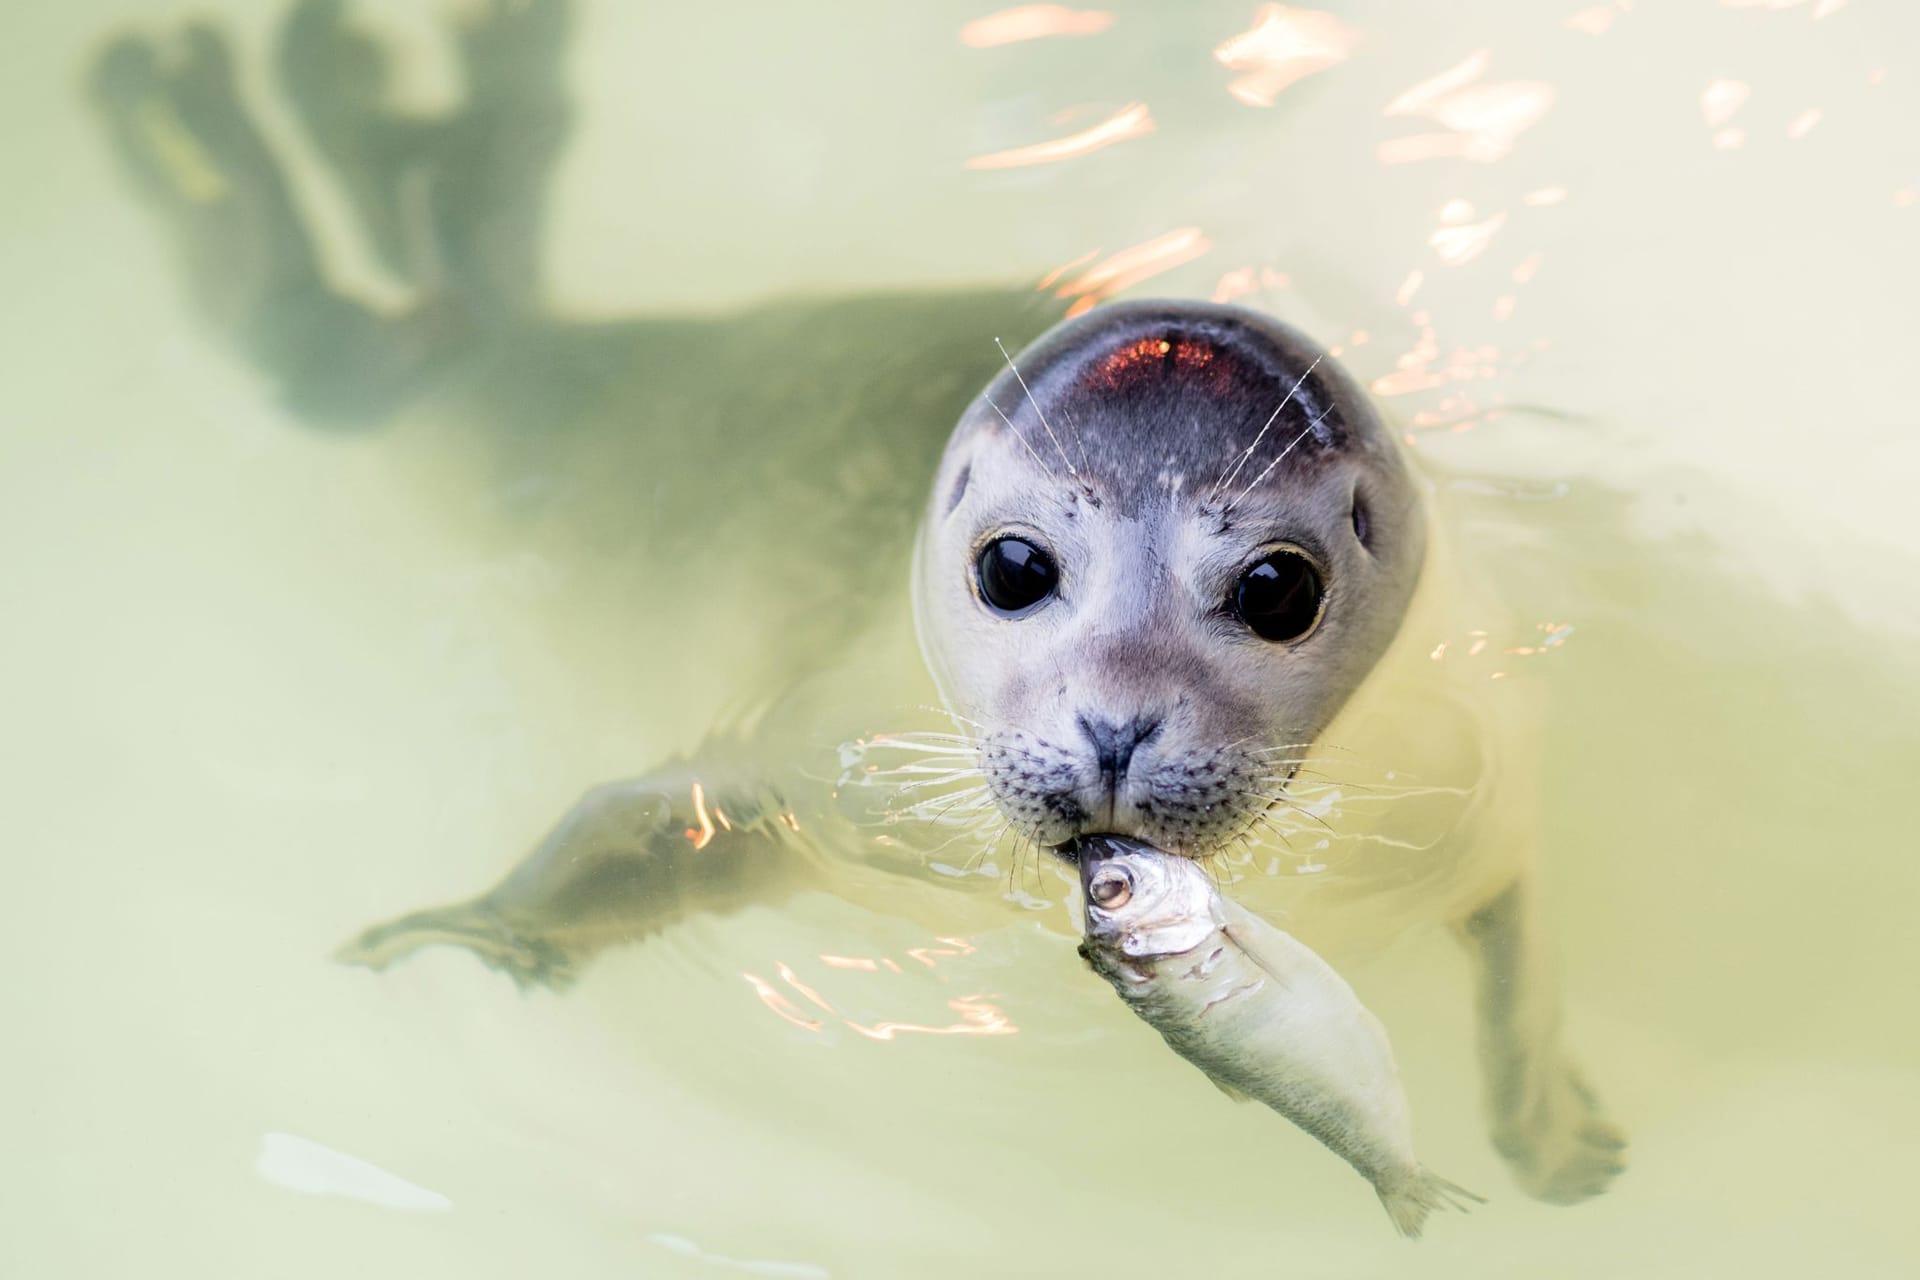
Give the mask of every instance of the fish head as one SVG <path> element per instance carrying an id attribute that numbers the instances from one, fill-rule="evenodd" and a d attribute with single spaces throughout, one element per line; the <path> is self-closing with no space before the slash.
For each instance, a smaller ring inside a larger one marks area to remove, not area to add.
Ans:
<path id="1" fill-rule="evenodd" d="M 1085 933 L 1089 945 L 1110 949 L 1135 960 L 1190 952 L 1212 934 L 1218 925 L 1217 894 L 1200 866 L 1189 859 L 1165 853 L 1139 842 L 1118 837 L 1098 836 L 1080 841 L 1076 849 L 1085 901 Z"/>

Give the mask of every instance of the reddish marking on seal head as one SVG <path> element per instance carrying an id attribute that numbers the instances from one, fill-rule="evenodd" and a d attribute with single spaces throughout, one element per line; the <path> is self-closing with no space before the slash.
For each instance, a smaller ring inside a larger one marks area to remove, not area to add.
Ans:
<path id="1" fill-rule="evenodd" d="M 1210 384 L 1222 382 L 1229 376 L 1226 370 L 1216 367 L 1216 357 L 1221 354 L 1211 342 L 1193 338 L 1172 336 L 1141 338 L 1115 349 L 1097 361 L 1089 371 L 1088 380 L 1103 391 L 1119 391 L 1140 380 L 1154 376 L 1182 376 Z"/>

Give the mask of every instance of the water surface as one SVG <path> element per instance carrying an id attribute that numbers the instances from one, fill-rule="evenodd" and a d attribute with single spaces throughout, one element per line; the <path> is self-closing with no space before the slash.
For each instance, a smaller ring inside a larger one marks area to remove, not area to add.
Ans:
<path id="1" fill-rule="evenodd" d="M 974 287 L 1047 294 L 1056 308 L 1109 293 L 1236 297 L 1308 328 L 1369 381 L 1459 512 L 1462 540 L 1507 593 L 1484 662 L 1551 687 L 1544 860 L 1574 1046 L 1633 1138 L 1633 1167 L 1603 1199 L 1569 1210 L 1525 1200 L 1481 1139 L 1464 963 L 1437 929 L 1350 964 L 1348 975 L 1392 1030 L 1427 1160 L 1494 1202 L 1408 1250 L 1351 1173 L 1274 1117 L 1229 1105 L 1122 1010 L 1074 958 L 1058 880 L 1029 873 L 931 923 L 932 890 L 893 911 L 812 895 L 699 920 L 600 962 L 568 995 L 529 994 L 447 950 L 377 977 L 327 963 L 332 946 L 373 919 L 490 884 L 587 783 L 632 772 L 701 736 L 761 652 L 752 605 L 714 577 L 696 666 L 671 593 L 605 588 L 637 573 L 592 531 L 542 516 L 538 400 L 486 437 L 469 396 L 416 402 L 352 431 L 318 429 L 194 315 L 169 239 L 114 168 L 81 82 L 110 30 L 171 30 L 171 8 L 94 2 L 10 13 L 0 53 L 10 196 L 0 218 L 7 389 L 0 399 L 0 683 L 12 886 L 4 910 L 13 1130 L 0 1251 L 9 1275 L 704 1274 L 760 1262 L 782 1275 L 1181 1274 L 1637 1276 L 1911 1274 L 1920 1254 L 1907 1188 L 1920 1119 L 1913 824 L 1898 807 L 1916 746 L 1920 447 L 1910 379 L 1920 235 L 1920 17 L 1887 3 L 1351 4 L 1285 28 L 1320 52 L 1292 64 L 1251 5 L 1113 6 L 1103 30 L 981 47 L 970 6 L 578 7 L 563 69 L 575 111 L 540 249 L 545 310 L 580 322 L 720 313 L 767 299 Z M 397 313 L 418 286 L 383 260 L 284 104 L 270 55 L 277 14 L 218 5 L 242 78 L 342 287 Z M 751 551 L 699 536 L 768 492 L 732 472 L 633 490 L 702 565 Z M 750 385 L 709 388 L 742 350 L 688 340 L 654 353 L 689 392 L 835 404 L 816 367 L 763 359 Z M 432 6 L 378 6 L 413 107 L 457 103 L 460 69 Z M 850 322 L 832 368 L 871 390 L 899 349 L 876 322 Z M 359 1173 L 360 1198 L 316 1194 L 312 1143 L 391 1171 L 419 1196 Z M 539 392 L 620 405 L 635 373 L 614 361 Z M 1108 126 L 1120 139 L 1080 157 L 1022 165 L 1020 149 Z M 965 377 L 997 359 L 981 331 Z"/>

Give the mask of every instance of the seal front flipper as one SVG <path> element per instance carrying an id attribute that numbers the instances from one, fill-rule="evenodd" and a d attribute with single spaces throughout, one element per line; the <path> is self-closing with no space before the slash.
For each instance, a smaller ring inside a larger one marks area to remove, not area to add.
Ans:
<path id="1" fill-rule="evenodd" d="M 1574 1204 L 1602 1193 L 1626 1167 L 1626 1135 L 1613 1121 L 1571 1057 L 1562 1036 L 1558 991 L 1543 935 L 1536 885 L 1524 875 L 1457 925 L 1473 963 L 1477 990 L 1479 1046 L 1493 1146 L 1508 1163 L 1517 1182 L 1531 1195 L 1548 1203 Z"/>
<path id="2" fill-rule="evenodd" d="M 644 939 L 694 911 L 722 911 L 780 899 L 809 883 L 817 866 L 797 834 L 797 821 L 769 785 L 719 770 L 684 766 L 635 779 L 598 786 L 583 796 L 534 850 L 490 892 L 465 902 L 417 911 L 371 927 L 334 953 L 339 961 L 380 970 L 428 945 L 462 945 L 521 985 L 563 988 L 601 949 Z"/>

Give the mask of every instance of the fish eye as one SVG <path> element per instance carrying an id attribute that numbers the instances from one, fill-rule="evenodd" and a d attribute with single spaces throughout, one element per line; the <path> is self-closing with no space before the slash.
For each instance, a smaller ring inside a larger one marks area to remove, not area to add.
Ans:
<path id="1" fill-rule="evenodd" d="M 1054 594 L 1057 585 L 1058 571 L 1052 559 L 1043 549 L 1024 539 L 1010 535 L 996 538 L 982 550 L 976 565 L 976 573 L 981 597 L 992 610 L 1006 617 L 1017 617 L 1029 612 Z"/>
<path id="2" fill-rule="evenodd" d="M 1124 905 L 1131 899 L 1132 887 L 1130 878 L 1125 871 L 1118 868 L 1104 868 L 1093 876 L 1088 886 L 1088 895 L 1097 906 L 1110 910 Z"/>
<path id="3" fill-rule="evenodd" d="M 1273 550 L 1244 571 L 1235 585 L 1232 603 L 1234 613 L 1257 635 L 1269 641 L 1282 642 L 1298 640 L 1314 629 L 1323 611 L 1326 590 L 1319 570 L 1307 556 L 1296 548 L 1283 547 Z"/>

